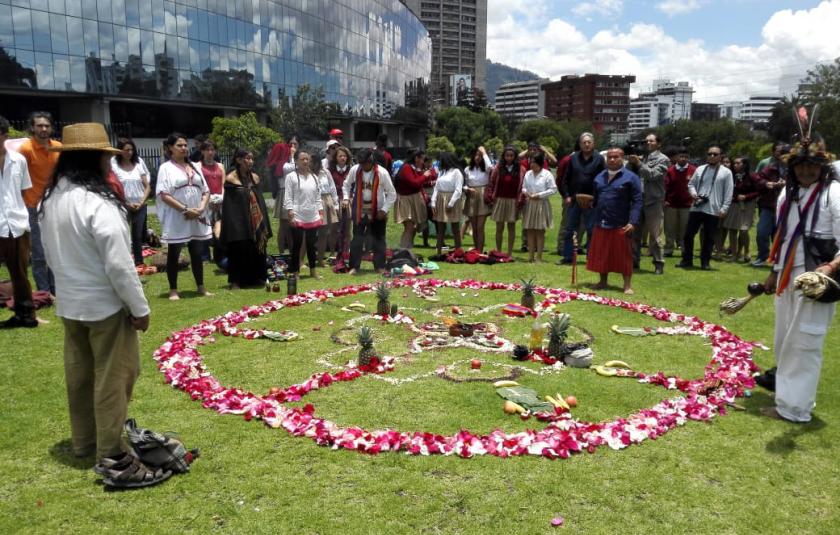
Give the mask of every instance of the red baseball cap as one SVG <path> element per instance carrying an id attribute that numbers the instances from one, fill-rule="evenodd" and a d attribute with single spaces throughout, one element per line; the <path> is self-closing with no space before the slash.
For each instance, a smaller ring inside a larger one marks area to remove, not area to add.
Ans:
<path id="1" fill-rule="evenodd" d="M 341 137 L 343 136 L 343 131 L 339 129 L 333 129 L 329 131 L 329 134 L 330 136 Z"/>

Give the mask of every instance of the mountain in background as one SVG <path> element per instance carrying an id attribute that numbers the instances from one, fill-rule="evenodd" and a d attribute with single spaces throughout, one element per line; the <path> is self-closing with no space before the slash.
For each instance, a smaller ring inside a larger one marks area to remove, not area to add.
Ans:
<path id="1" fill-rule="evenodd" d="M 518 69 L 499 63 L 495 63 L 488 59 L 486 62 L 486 95 L 489 103 L 494 103 L 497 89 L 502 85 L 507 83 L 531 80 L 541 78 L 538 74 L 525 70 Z"/>

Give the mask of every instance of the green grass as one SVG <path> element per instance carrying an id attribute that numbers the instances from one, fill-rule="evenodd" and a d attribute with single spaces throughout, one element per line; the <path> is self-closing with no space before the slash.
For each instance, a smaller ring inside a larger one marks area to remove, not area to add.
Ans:
<path id="1" fill-rule="evenodd" d="M 656 440 L 616 452 L 604 448 L 566 460 L 427 457 L 387 454 L 371 456 L 325 448 L 237 416 L 218 416 L 164 383 L 150 355 L 172 331 L 239 307 L 276 297 L 259 290 L 231 292 L 208 265 L 207 284 L 216 297 L 194 298 L 190 273 L 181 272 L 182 301 L 168 302 L 165 274 L 147 278 L 146 291 L 153 310 L 151 330 L 141 336 L 142 371 L 129 412 L 145 427 L 178 431 L 190 447 L 200 447 L 203 453 L 191 472 L 152 489 L 118 493 L 104 492 L 88 463 L 72 458 L 63 378 L 61 322 L 50 309 L 40 315 L 51 322 L 35 330 L 0 332 L 2 402 L 0 425 L 0 532 L 113 532 L 438 533 L 547 533 L 553 516 L 565 516 L 568 532 L 593 533 L 832 533 L 839 518 L 840 466 L 837 462 L 840 416 L 838 329 L 829 331 L 814 422 L 796 426 L 759 417 L 758 409 L 772 402 L 760 388 L 741 403 L 748 409 L 703 423 L 692 422 Z M 432 378 L 397 386 L 364 378 L 307 395 L 320 414 L 341 424 L 453 433 L 463 427 L 479 433 L 498 427 L 513 431 L 540 424 L 502 414 L 501 401 L 487 383 L 456 384 Z M 315 356 L 338 348 L 328 337 L 352 315 L 338 309 L 343 300 L 279 311 L 255 324 L 300 331 L 301 340 L 287 344 L 223 339 L 202 349 L 208 366 L 223 383 L 260 391 L 301 381 L 322 368 Z M 746 284 L 765 272 L 738 265 L 716 263 L 717 272 L 679 271 L 669 260 L 665 277 L 655 277 L 648 257 L 634 279 L 635 299 L 720 322 L 746 339 L 772 344 L 773 309 L 770 298 L 761 298 L 734 317 L 718 319 L 717 305 L 723 297 L 744 295 Z M 609 333 L 609 325 L 658 325 L 657 321 L 636 314 L 584 303 L 564 304 L 573 321 L 595 334 L 596 363 L 619 357 L 642 370 L 698 376 L 709 358 L 710 348 L 694 337 L 623 338 Z M 663 389 L 571 369 L 555 375 L 525 377 L 520 381 L 544 394 L 558 391 L 578 396 L 577 418 L 599 420 L 625 415 L 671 394 Z M 443 278 L 469 277 L 509 282 L 533 276 L 543 285 L 568 286 L 569 267 L 518 263 L 488 267 L 442 265 Z M 403 377 L 476 354 L 464 349 L 442 353 L 426 353 L 399 367 L 392 376 Z M 513 293 L 441 291 L 441 303 L 487 304 L 519 300 Z M 409 336 L 399 327 L 377 325 L 377 349 L 398 352 Z M 494 312 L 481 319 L 499 323 L 514 341 L 524 341 L 530 323 L 503 318 Z M 321 283 L 303 278 L 301 290 L 376 280 L 369 272 L 356 279 L 329 273 Z M 397 289 L 391 299 L 402 306 L 430 306 Z M 756 351 L 759 365 L 772 366 L 772 352 Z M 481 354 L 483 361 L 508 362 L 507 355 Z M 397 241 L 399 228 L 389 223 L 389 244 Z M 583 282 L 594 282 L 597 276 L 580 269 Z M 372 307 L 375 300 L 371 294 L 358 298 Z M 617 286 L 604 294 L 618 296 L 618 279 L 609 281 Z M 553 251 L 556 228 L 547 241 Z"/>

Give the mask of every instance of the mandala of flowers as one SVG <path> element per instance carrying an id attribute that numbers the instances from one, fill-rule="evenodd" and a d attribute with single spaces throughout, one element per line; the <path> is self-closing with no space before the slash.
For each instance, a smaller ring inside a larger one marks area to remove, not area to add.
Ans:
<path id="1" fill-rule="evenodd" d="M 391 429 L 365 429 L 355 426 L 344 426 L 319 416 L 311 402 L 301 406 L 288 405 L 302 400 L 309 392 L 326 388 L 338 382 L 350 382 L 366 376 L 385 378 L 400 362 L 394 357 L 373 358 L 369 365 L 359 366 L 352 361 L 334 371 L 317 372 L 301 383 L 259 394 L 223 385 L 204 365 L 199 347 L 213 342 L 215 334 L 249 338 L 294 339 L 293 332 L 277 338 L 274 332 L 239 328 L 241 324 L 286 308 L 374 291 L 373 285 L 365 284 L 330 290 L 315 290 L 228 313 L 173 333 L 153 355 L 166 381 L 217 413 L 242 415 L 246 420 L 259 419 L 271 428 L 282 428 L 294 436 L 310 438 L 319 445 L 337 449 L 347 449 L 369 454 L 400 452 L 413 455 L 451 455 L 466 458 L 481 455 L 504 457 L 534 455 L 552 459 L 567 458 L 576 453 L 593 452 L 602 446 L 618 450 L 656 438 L 689 421 L 707 421 L 726 412 L 745 391 L 754 387 L 753 375 L 758 369 L 752 359 L 752 351 L 758 344 L 746 341 L 722 327 L 693 316 L 675 313 L 659 307 L 557 288 L 537 287 L 534 292 L 542 298 L 536 310 L 548 310 L 565 302 L 576 301 L 617 308 L 651 317 L 671 325 L 655 329 L 658 334 L 700 336 L 711 344 L 712 354 L 701 378 L 687 379 L 658 372 L 651 374 L 635 371 L 621 374 L 637 381 L 682 393 L 627 416 L 600 422 L 580 421 L 564 408 L 532 415 L 544 426 L 517 432 L 507 432 L 501 429 L 479 434 L 465 429 L 453 435 Z M 519 291 L 520 285 L 485 281 L 424 279 L 420 280 L 393 280 L 391 288 L 410 288 L 417 296 L 433 300 L 437 288 L 450 288 L 474 292 L 482 290 Z M 419 334 L 415 341 L 440 330 L 437 325 L 417 325 L 406 315 L 395 318 L 371 316 L 379 321 L 406 324 Z M 563 365 L 536 353 L 532 359 L 546 364 L 545 369 L 556 369 Z M 497 338 L 495 330 L 487 328 L 477 334 L 486 341 Z M 335 354 L 347 353 L 352 348 L 344 347 Z"/>

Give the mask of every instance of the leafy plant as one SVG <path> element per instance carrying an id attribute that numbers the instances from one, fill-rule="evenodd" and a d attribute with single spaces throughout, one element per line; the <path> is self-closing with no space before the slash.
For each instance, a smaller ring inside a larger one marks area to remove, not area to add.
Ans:
<path id="1" fill-rule="evenodd" d="M 253 151 L 257 155 L 265 154 L 271 145 L 279 141 L 281 137 L 279 133 L 261 124 L 258 120 L 254 112 L 248 112 L 240 116 L 231 118 L 215 117 L 212 121 L 212 131 L 209 137 L 216 145 L 220 152 L 232 152 L 239 148 L 246 148 Z"/>

